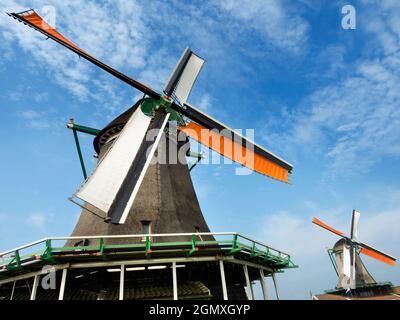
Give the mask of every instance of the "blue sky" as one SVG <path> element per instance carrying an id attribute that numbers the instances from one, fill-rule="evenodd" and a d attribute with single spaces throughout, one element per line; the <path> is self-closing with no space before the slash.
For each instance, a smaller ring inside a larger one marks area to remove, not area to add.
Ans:
<path id="1" fill-rule="evenodd" d="M 337 238 L 311 225 L 312 216 L 317 216 L 334 226 L 347 232 L 350 226 L 351 210 L 356 207 L 362 214 L 359 231 L 359 239 L 396 256 L 400 256 L 400 172 L 397 166 L 400 154 L 400 4 L 396 1 L 247 1 L 207 1 L 200 5 L 183 1 L 67 1 L 20 1 L 4 0 L 0 9 L 0 104 L 2 147 L 1 158 L 0 251 L 47 236 L 67 235 L 71 232 L 80 210 L 67 200 L 83 181 L 72 135 L 65 126 L 71 116 L 77 123 L 100 128 L 134 103 L 140 94 L 54 43 L 6 16 L 3 11 L 19 11 L 33 7 L 40 13 L 47 4 L 56 7 L 57 28 L 77 44 L 101 60 L 160 90 L 184 48 L 189 46 L 207 61 L 189 101 L 233 128 L 255 129 L 255 140 L 295 165 L 289 186 L 259 175 L 235 176 L 235 165 L 198 165 L 192 176 L 206 220 L 213 231 L 238 231 L 292 254 L 294 261 L 302 267 L 278 276 L 283 299 L 308 299 L 310 290 L 315 293 L 335 287 L 336 279 L 325 249 L 332 246 Z M 400 267 L 389 267 L 365 257 L 365 262 L 378 281 L 400 282 Z M 341 29 L 341 6 L 351 3 L 357 9 L 357 30 Z M 91 137 L 81 136 L 86 161 L 92 169 L 95 163 Z"/>

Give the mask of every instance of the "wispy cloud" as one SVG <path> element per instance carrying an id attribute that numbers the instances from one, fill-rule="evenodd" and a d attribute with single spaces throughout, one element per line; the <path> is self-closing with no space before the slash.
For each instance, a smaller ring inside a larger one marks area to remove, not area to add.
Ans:
<path id="1" fill-rule="evenodd" d="M 221 65 L 229 60 L 228 51 L 233 52 L 231 46 L 237 44 L 238 39 L 230 38 L 228 24 L 240 31 L 244 24 L 260 33 L 270 46 L 295 52 L 300 51 L 307 40 L 307 22 L 288 6 L 278 1 L 252 1 L 251 5 L 230 1 L 204 3 L 202 6 L 186 5 L 184 15 L 181 4 L 177 1 L 166 2 L 116 1 L 107 0 L 101 2 L 77 0 L 66 3 L 53 0 L 41 0 L 25 1 L 6 0 L 1 7 L 5 12 L 17 11 L 33 7 L 40 13 L 44 5 L 53 5 L 56 9 L 57 29 L 71 40 L 94 56 L 115 67 L 149 84 L 157 89 L 161 89 L 184 46 L 191 45 L 203 52 L 207 52 L 207 57 Z M 109 76 L 99 76 L 96 68 L 51 41 L 46 41 L 42 35 L 11 19 L 4 14 L 0 16 L 1 37 L 8 56 L 15 42 L 35 59 L 31 69 L 35 72 L 46 72 L 46 77 L 55 81 L 75 97 L 84 102 L 93 100 L 105 110 L 115 116 L 114 111 L 118 110 L 116 104 L 126 104 L 130 99 L 124 86 L 111 85 L 114 80 Z M 233 69 L 228 67 L 231 73 L 226 79 L 240 79 L 238 68 Z M 173 44 L 168 39 L 173 35 L 174 39 Z M 113 93 L 110 98 L 110 88 Z M 119 97 L 115 101 L 112 97 Z"/>
<path id="2" fill-rule="evenodd" d="M 209 94 L 205 94 L 201 96 L 200 96 L 198 100 L 195 100 L 194 104 L 202 110 L 206 112 L 208 112 L 210 108 L 212 105 L 213 99 L 211 95 Z"/>
<path id="3" fill-rule="evenodd" d="M 27 219 L 26 223 L 30 226 L 36 229 L 40 230 L 44 230 L 48 221 L 51 220 L 51 216 L 43 213 L 31 213 L 27 218 Z"/>
<path id="4" fill-rule="evenodd" d="M 52 127 L 52 123 L 51 122 L 45 114 L 34 110 L 28 110 L 24 111 L 20 113 L 20 117 L 25 120 L 26 126 L 30 128 L 42 130 L 44 129 L 48 129 Z"/>
<path id="5" fill-rule="evenodd" d="M 374 18 L 366 19 L 377 27 L 365 29 L 369 31 L 364 35 L 369 40 L 379 44 L 373 50 L 365 51 L 363 57 L 359 59 L 353 64 L 345 66 L 347 71 L 342 77 L 333 83 L 320 87 L 302 101 L 297 108 L 285 115 L 286 122 L 270 122 L 267 126 L 266 140 L 272 145 L 276 140 L 280 142 L 277 148 L 285 147 L 287 153 L 301 153 L 308 152 L 321 157 L 325 159 L 329 170 L 328 174 L 330 178 L 354 173 L 359 174 L 367 171 L 373 165 L 386 157 L 400 157 L 400 151 L 400 45 L 400 28 L 392 20 L 400 15 L 400 7 L 389 2 L 378 2 L 374 8 Z M 361 13 L 367 18 L 370 14 L 369 8 Z M 376 16 L 386 16 L 385 21 Z"/>
<path id="6" fill-rule="evenodd" d="M 240 28 L 251 28 L 262 35 L 267 43 L 282 50 L 290 51 L 292 53 L 301 53 L 307 46 L 307 42 L 309 26 L 308 22 L 299 15 L 299 11 L 296 11 L 295 6 L 292 2 L 288 6 L 288 2 L 276 0 L 268 1 L 256 0 L 258 1 L 250 0 L 239 1 L 231 0 L 224 0 L 222 1 L 217 1 L 217 5 L 224 11 L 240 22 Z"/>
<path id="7" fill-rule="evenodd" d="M 123 1 L 105 1 L 101 3 L 90 1 L 75 1 L 64 3 L 57 1 L 45 1 L 39 0 L 18 2 L 7 0 L 2 6 L 2 10 L 9 12 L 22 10 L 34 6 L 40 15 L 42 6 L 49 5 L 54 5 L 56 9 L 57 28 L 70 39 L 98 58 L 127 72 L 138 70 L 144 66 L 147 52 L 147 45 L 146 34 L 148 30 L 141 14 L 141 7 L 135 2 L 127 3 Z M 87 101 L 93 99 L 103 104 L 106 100 L 106 93 L 101 89 L 110 81 L 110 77 L 104 79 L 95 75 L 97 69 L 55 43 L 46 40 L 43 36 L 36 32 L 2 14 L 0 18 L 1 31 L 0 36 L 3 40 L 3 45 L 8 48 L 16 41 L 26 52 L 33 56 L 35 63 L 34 69 L 46 72 L 48 77 L 54 80 L 81 101 Z M 123 91 L 117 88 L 120 96 Z M 96 78 L 97 82 L 91 80 Z"/>

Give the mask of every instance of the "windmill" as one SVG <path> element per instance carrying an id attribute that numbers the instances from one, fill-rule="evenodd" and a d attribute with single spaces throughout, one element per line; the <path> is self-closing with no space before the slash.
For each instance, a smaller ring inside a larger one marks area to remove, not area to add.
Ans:
<path id="1" fill-rule="evenodd" d="M 397 259 L 362 242 L 358 241 L 358 226 L 360 218 L 360 213 L 353 209 L 350 232 L 350 236 L 345 236 L 345 233 L 337 230 L 324 223 L 317 218 L 313 218 L 312 223 L 313 223 L 341 237 L 341 239 L 335 243 L 333 250 L 332 250 L 336 258 L 335 268 L 339 278 L 337 288 L 347 290 L 355 289 L 377 285 L 377 284 L 364 265 L 359 255 L 361 253 L 387 264 L 394 266 Z"/>
<path id="2" fill-rule="evenodd" d="M 193 86 L 205 61 L 188 48 L 184 52 L 161 93 L 98 60 L 67 39 L 43 20 L 33 9 L 9 15 L 53 40 L 144 94 L 145 96 L 101 130 L 80 126 L 71 121 L 66 126 L 74 131 L 82 167 L 84 167 L 76 132 L 83 132 L 95 136 L 94 145 L 99 160 L 93 173 L 87 178 L 83 169 L 85 181 L 71 200 L 84 208 L 71 236 L 63 238 L 48 238 L 33 245 L 45 244 L 46 248 L 42 254 L 21 257 L 20 251 L 30 249 L 32 245 L 23 246 L 0 254 L 0 258 L 8 257 L 5 264 L 0 262 L 0 299 L 2 293 L 1 286 L 14 283 L 10 290 L 22 299 L 28 297 L 22 286 L 15 288 L 16 282 L 34 276 L 33 288 L 37 288 L 40 275 L 37 268 L 47 263 L 62 271 L 59 299 L 82 297 L 89 299 L 185 298 L 254 299 L 252 282 L 259 279 L 266 299 L 265 276 L 272 276 L 278 298 L 275 274 L 289 268 L 296 267 L 288 254 L 236 233 L 211 233 L 202 214 L 184 157 L 183 161 L 176 161 L 179 155 L 191 155 L 189 137 L 247 168 L 287 184 L 293 166 L 273 153 L 246 138 L 187 102 Z M 33 289 L 30 293 L 30 299 L 51 299 L 47 293 Z M 54 248 L 54 242 L 67 240 L 67 244 Z M 166 269 L 173 273 L 159 273 Z M 114 276 L 119 273 L 119 282 Z M 12 273 L 18 271 L 18 278 Z M 202 155 L 195 155 L 199 160 Z"/>
<path id="3" fill-rule="evenodd" d="M 201 111 L 187 102 L 188 97 L 195 81 L 205 61 L 195 54 L 187 47 L 166 84 L 163 93 L 158 93 L 145 84 L 131 78 L 96 59 L 64 37 L 48 24 L 33 9 L 19 13 L 13 13 L 9 15 L 40 32 L 68 49 L 148 96 L 132 114 L 110 150 L 75 196 L 106 213 L 104 221 L 122 225 L 126 220 L 164 131 L 171 121 L 177 121 L 179 131 L 184 133 L 215 151 L 257 172 L 287 183 L 288 177 L 292 169 L 291 165 L 271 152 L 240 135 L 225 125 Z M 155 129 L 159 132 L 151 142 L 146 139 L 148 132 Z M 184 117 L 190 120 L 185 122 Z"/>

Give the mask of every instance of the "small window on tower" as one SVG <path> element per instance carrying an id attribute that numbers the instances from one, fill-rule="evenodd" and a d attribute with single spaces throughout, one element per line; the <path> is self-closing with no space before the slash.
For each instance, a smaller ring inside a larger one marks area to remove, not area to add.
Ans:
<path id="1" fill-rule="evenodd" d="M 144 220 L 146 221 L 141 221 L 141 233 L 144 234 L 151 234 L 151 221 Z M 143 236 L 142 241 L 146 241 L 146 237 L 144 237 Z"/>

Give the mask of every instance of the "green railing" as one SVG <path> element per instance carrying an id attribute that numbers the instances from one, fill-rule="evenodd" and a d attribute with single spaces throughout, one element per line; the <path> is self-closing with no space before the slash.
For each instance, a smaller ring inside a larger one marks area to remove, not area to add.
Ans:
<path id="1" fill-rule="evenodd" d="M 221 232 L 217 233 L 191 233 L 123 235 L 93 236 L 63 237 L 54 237 L 42 239 L 32 243 L 4 252 L 0 253 L 0 273 L 23 268 L 27 266 L 40 261 L 55 262 L 58 253 L 78 255 L 86 255 L 89 251 L 91 255 L 102 256 L 116 252 L 135 250 L 148 256 L 166 249 L 176 249 L 188 256 L 196 256 L 197 252 L 212 248 L 223 249 L 225 254 L 232 255 L 242 254 L 247 258 L 253 258 L 279 269 L 297 267 L 291 260 L 290 255 L 260 242 L 234 232 Z M 65 241 L 74 240 L 87 240 L 85 239 L 98 241 L 98 245 L 77 246 L 71 247 L 65 246 Z M 129 244 L 125 244 L 105 245 L 107 239 L 128 239 L 137 240 Z M 191 241 L 173 241 L 183 237 L 187 237 Z M 156 239 L 162 237 L 163 242 L 156 242 Z M 205 240 L 202 238 L 212 238 L 216 240 Z M 140 243 L 136 243 L 138 238 L 141 239 Z M 166 238 L 171 241 L 165 241 Z"/>
<path id="2" fill-rule="evenodd" d="M 361 284 L 356 284 L 352 289 L 352 290 L 365 289 L 372 288 L 376 289 L 378 287 L 393 287 L 393 283 L 389 281 L 387 281 L 385 282 L 372 283 L 368 284 L 369 283 Z M 336 287 L 335 289 L 325 290 L 325 293 L 330 294 L 338 294 L 342 293 L 344 294 L 347 290 L 348 289 L 340 288 Z"/>

